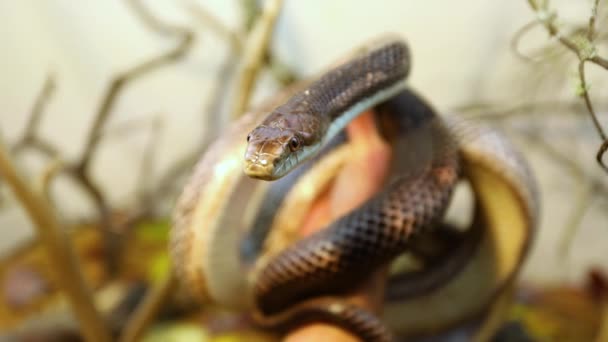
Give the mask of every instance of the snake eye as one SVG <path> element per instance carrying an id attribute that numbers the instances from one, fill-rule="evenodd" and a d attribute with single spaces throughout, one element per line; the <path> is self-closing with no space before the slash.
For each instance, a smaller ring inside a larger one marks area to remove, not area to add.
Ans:
<path id="1" fill-rule="evenodd" d="M 252 134 L 249 134 L 246 139 L 248 143 L 250 141 L 251 135 Z"/>
<path id="2" fill-rule="evenodd" d="M 300 146 L 300 142 L 298 138 L 294 137 L 292 137 L 289 141 L 289 146 L 292 151 L 293 151 L 297 150 Z"/>

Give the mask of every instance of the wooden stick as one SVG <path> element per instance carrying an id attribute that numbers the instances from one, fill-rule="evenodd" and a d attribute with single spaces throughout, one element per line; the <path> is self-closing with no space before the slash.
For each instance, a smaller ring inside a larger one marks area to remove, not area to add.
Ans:
<path id="1" fill-rule="evenodd" d="M 266 5 L 264 11 L 252 30 L 248 37 L 244 51 L 241 67 L 237 83 L 237 89 L 231 112 L 231 118 L 235 119 L 241 116 L 247 108 L 252 91 L 259 72 L 263 65 L 272 33 L 283 2 L 282 0 L 270 0 Z"/>
<path id="2" fill-rule="evenodd" d="M 139 340 L 147 327 L 149 326 L 161 308 L 167 301 L 176 287 L 177 283 L 175 277 L 170 274 L 161 282 L 155 285 L 149 290 L 141 304 L 139 304 L 135 312 L 131 315 L 119 340 L 121 342 L 131 342 Z"/>
<path id="3" fill-rule="evenodd" d="M 71 245 L 65 235 L 64 231 L 48 203 L 39 195 L 34 192 L 19 175 L 4 146 L 0 144 L 0 174 L 4 179 L 26 211 L 33 222 L 40 240 L 46 248 L 58 287 L 65 293 L 79 323 L 84 337 L 88 341 L 111 341 L 110 334 L 101 315 L 94 306 L 92 296 L 83 279 Z"/>

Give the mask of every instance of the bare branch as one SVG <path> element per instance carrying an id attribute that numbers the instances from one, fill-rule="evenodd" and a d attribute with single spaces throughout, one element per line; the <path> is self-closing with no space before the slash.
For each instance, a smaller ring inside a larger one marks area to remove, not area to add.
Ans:
<path id="1" fill-rule="evenodd" d="M 563 230 L 564 232 L 560 240 L 558 250 L 561 257 L 567 257 L 573 240 L 577 233 L 581 222 L 589 207 L 591 202 L 595 199 L 598 193 L 602 193 L 603 198 L 608 192 L 608 186 L 606 183 L 594 176 L 586 173 L 577 163 L 562 153 L 556 150 L 554 146 L 543 141 L 537 134 L 530 133 L 523 136 L 534 146 L 542 149 L 546 156 L 572 174 L 577 183 L 580 184 L 577 198 L 574 202 L 576 204 L 572 210 L 566 223 Z"/>
<path id="2" fill-rule="evenodd" d="M 90 161 L 93 157 L 98 146 L 101 137 L 100 133 L 111 114 L 113 108 L 118 96 L 127 84 L 155 69 L 177 61 L 183 57 L 189 49 L 192 44 L 195 35 L 190 31 L 185 29 L 171 26 L 161 23 L 149 14 L 138 1 L 133 0 L 128 2 L 144 22 L 150 29 L 162 34 L 176 35 L 180 37 L 180 41 L 176 47 L 133 68 L 114 78 L 109 87 L 96 115 L 79 162 L 74 166 L 78 173 L 86 173 Z"/>
<path id="3" fill-rule="evenodd" d="M 182 0 L 182 2 L 188 10 L 188 12 L 196 16 L 200 22 L 204 23 L 207 27 L 217 34 L 225 39 L 230 43 L 231 47 L 236 53 L 240 53 L 242 51 L 243 43 L 239 35 L 234 32 L 227 27 L 217 18 L 198 4 L 191 0 Z"/>
<path id="4" fill-rule="evenodd" d="M 163 35 L 179 36 L 180 41 L 174 48 L 160 55 L 150 59 L 115 77 L 109 86 L 93 121 L 92 126 L 86 139 L 85 146 L 77 162 L 69 166 L 67 170 L 83 187 L 89 194 L 94 202 L 100 215 L 101 225 L 104 229 L 104 236 L 106 248 L 109 252 L 109 268 L 115 271 L 120 255 L 120 241 L 117 236 L 118 232 L 112 226 L 109 216 L 109 205 L 101 191 L 89 176 L 90 161 L 93 159 L 103 135 L 102 131 L 113 110 L 115 103 L 125 86 L 144 75 L 156 69 L 177 61 L 183 57 L 189 50 L 194 39 L 194 34 L 185 28 L 170 26 L 159 21 L 154 17 L 136 0 L 132 0 L 128 2 L 141 19 L 151 30 Z"/>
<path id="5" fill-rule="evenodd" d="M 137 196 L 141 202 L 145 202 L 147 200 L 146 191 L 150 183 L 150 179 L 154 172 L 155 160 L 155 155 L 160 137 L 160 134 L 162 126 L 162 121 L 160 116 L 156 116 L 152 122 L 147 144 L 146 145 L 142 154 L 142 159 L 139 172 L 138 183 L 136 187 L 137 191 Z"/>
<path id="6" fill-rule="evenodd" d="M 591 187 L 595 193 L 600 192 L 608 196 L 608 185 L 601 179 L 587 172 L 578 164 L 573 160 L 556 149 L 552 144 L 548 144 L 535 134 L 525 134 L 522 136 L 534 145 L 534 146 L 539 148 L 543 151 L 545 156 L 549 157 L 553 161 L 572 174 L 573 177 L 589 182 Z"/>
<path id="7" fill-rule="evenodd" d="M 232 31 L 224 25 L 215 17 L 210 13 L 191 0 L 182 0 L 186 5 L 190 12 L 196 15 L 200 21 L 204 23 L 211 29 L 220 36 L 229 41 L 233 52 L 240 54 L 243 49 L 243 43 L 239 35 Z M 279 60 L 268 50 L 264 57 L 263 63 L 269 70 L 274 78 L 285 87 L 298 79 L 297 75 L 286 65 Z M 258 10 L 252 10 L 249 6 L 248 2 L 244 1 L 241 3 L 247 18 L 254 13 L 258 13 Z M 258 18 L 253 16 L 253 19 Z"/>
<path id="8" fill-rule="evenodd" d="M 11 152 L 16 153 L 28 147 L 37 149 L 48 156 L 55 156 L 59 153 L 57 148 L 37 136 L 37 131 L 45 108 L 51 98 L 56 86 L 53 74 L 49 74 L 47 77 L 43 86 L 35 101 L 22 136 L 11 148 Z"/>
<path id="9" fill-rule="evenodd" d="M 569 254 L 574 238 L 578 232 L 578 230 L 585 215 L 589 208 L 594 197 L 594 193 L 590 182 L 585 182 L 581 175 L 580 181 L 584 184 L 578 188 L 578 192 L 574 201 L 574 207 L 571 211 L 564 228 L 562 236 L 559 245 L 559 255 L 564 259 L 569 256 Z"/>
<path id="10" fill-rule="evenodd" d="M 282 0 L 269 0 L 266 5 L 262 14 L 249 34 L 241 63 L 240 71 L 237 83 L 237 89 L 231 112 L 231 118 L 234 119 L 242 115 L 247 108 L 253 87 L 259 71 L 263 65 L 275 24 L 283 2 Z"/>
<path id="11" fill-rule="evenodd" d="M 597 15 L 597 11 L 599 2 L 599 0 L 594 0 L 591 10 L 591 14 L 589 18 L 589 20 L 587 32 L 587 39 L 591 42 L 594 40 L 595 36 L 595 24 Z"/>
<path id="12" fill-rule="evenodd" d="M 55 81 L 53 75 L 49 74 L 38 97 L 37 98 L 33 108 L 27 125 L 25 129 L 24 136 L 27 137 L 34 135 L 39 125 L 40 119 L 46 105 L 50 99 L 55 89 Z"/>
<path id="13" fill-rule="evenodd" d="M 608 140 L 606 134 L 602 128 L 588 94 L 588 86 L 585 74 L 585 62 L 591 62 L 608 70 L 608 60 L 601 57 L 597 54 L 597 50 L 593 43 L 595 36 L 595 23 L 599 4 L 599 0 L 594 0 L 588 22 L 587 33 L 584 38 L 579 37 L 576 41 L 565 37 L 555 25 L 556 13 L 551 13 L 547 10 L 548 4 L 546 1 L 539 5 L 535 0 L 528 0 L 529 5 L 537 13 L 537 19 L 545 28 L 550 35 L 558 39 L 561 44 L 576 54 L 579 60 L 578 67 L 578 74 L 580 83 L 579 94 L 583 99 L 588 112 L 602 142 L 596 154 L 596 159 L 599 165 L 608 173 L 608 166 L 603 161 L 603 155 L 608 147 Z"/>
<path id="14" fill-rule="evenodd" d="M 158 116 L 153 117 L 147 116 L 142 116 L 121 122 L 114 125 L 109 125 L 104 129 L 102 130 L 101 134 L 105 139 L 114 138 L 119 138 L 133 134 L 133 132 L 144 127 L 147 129 L 157 124 L 157 120 L 161 118 Z"/>
<path id="15" fill-rule="evenodd" d="M 591 54 L 588 56 L 583 56 L 580 46 L 570 39 L 565 37 L 559 30 L 555 24 L 556 15 L 555 13 L 551 13 L 544 7 L 539 6 L 534 0 L 528 0 L 528 2 L 537 15 L 537 19 L 545 28 L 551 37 L 555 38 L 564 46 L 576 54 L 581 59 L 585 59 L 606 69 L 608 69 L 608 59 L 603 58 L 595 54 Z M 595 20 L 595 14 L 597 11 L 598 1 L 595 0 L 595 2 L 590 20 L 590 27 L 593 27 Z M 593 30 L 589 31 L 588 32 L 587 36 L 593 35 Z"/>
<path id="16" fill-rule="evenodd" d="M 260 6 L 258 0 L 240 0 L 241 7 L 243 19 L 242 31 L 246 33 L 250 32 L 253 28 L 261 12 Z"/>
<path id="17" fill-rule="evenodd" d="M 281 85 L 286 86 L 290 85 L 296 81 L 300 78 L 291 68 L 280 60 L 275 55 L 268 51 L 267 62 L 267 66 L 272 75 L 276 81 L 278 81 Z"/>
<path id="18" fill-rule="evenodd" d="M 119 339 L 120 342 L 131 342 L 140 340 L 142 335 L 154 318 L 171 296 L 177 284 L 176 278 L 171 274 L 169 274 L 166 279 L 154 285 L 154 287 L 148 291 L 141 304 L 139 304 L 135 312 L 130 317 L 123 331 L 122 335 Z"/>
<path id="19" fill-rule="evenodd" d="M 518 29 L 511 39 L 510 44 L 511 49 L 515 56 L 525 61 L 530 62 L 539 62 L 539 60 L 533 58 L 527 55 L 520 51 L 519 47 L 519 43 L 524 36 L 535 27 L 539 25 L 539 21 L 535 20 L 528 23 L 522 27 Z"/>
<path id="20" fill-rule="evenodd" d="M 584 100 L 585 105 L 592 119 L 594 125 L 602 141 L 608 140 L 606 134 L 602 128 L 590 99 L 588 91 L 588 85 L 586 81 L 585 70 L 585 60 L 580 60 L 578 67 L 578 71 L 580 82 L 580 95 Z"/>
<path id="21" fill-rule="evenodd" d="M 604 141 L 598 150 L 596 157 L 597 162 L 606 170 L 608 171 L 608 166 L 604 163 L 603 158 L 603 156 L 608 149 L 608 141 Z"/>
<path id="22" fill-rule="evenodd" d="M 47 202 L 41 197 L 35 194 L 21 178 L 4 147 L 0 145 L 0 174 L 23 206 L 36 227 L 38 236 L 46 248 L 50 260 L 57 284 L 66 295 L 80 325 L 85 339 L 89 341 L 112 341 L 109 332 L 101 316 L 94 306 L 91 294 L 85 283 L 83 278 L 79 271 L 79 266 L 71 246 L 61 226 Z"/>
<path id="23" fill-rule="evenodd" d="M 64 164 L 58 157 L 47 164 L 36 182 L 35 188 L 40 195 L 44 197 L 47 202 L 51 203 L 50 190 L 50 186 L 51 182 L 63 168 Z"/>

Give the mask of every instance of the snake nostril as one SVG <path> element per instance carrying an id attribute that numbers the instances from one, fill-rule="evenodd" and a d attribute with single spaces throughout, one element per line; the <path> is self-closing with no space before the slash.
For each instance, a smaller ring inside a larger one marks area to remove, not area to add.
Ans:
<path id="1" fill-rule="evenodd" d="M 245 160 L 249 163 L 256 163 L 258 160 L 259 156 L 256 154 L 248 154 L 247 156 L 246 154 Z"/>

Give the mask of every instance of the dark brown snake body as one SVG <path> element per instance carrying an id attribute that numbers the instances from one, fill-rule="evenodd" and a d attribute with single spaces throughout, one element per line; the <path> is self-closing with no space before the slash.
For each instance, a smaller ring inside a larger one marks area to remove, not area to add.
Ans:
<path id="1" fill-rule="evenodd" d="M 447 126 L 428 104 L 404 85 L 410 64 L 408 48 L 402 40 L 388 39 L 357 52 L 354 58 L 328 72 L 295 93 L 283 104 L 271 111 L 247 137 L 245 170 L 250 177 L 271 180 L 286 176 L 275 184 L 284 184 L 277 201 L 282 199 L 298 173 L 286 174 L 304 161 L 322 156 L 321 149 L 339 139 L 334 137 L 358 112 L 375 105 L 376 118 L 382 134 L 396 151 L 407 151 L 395 157 L 391 165 L 391 176 L 382 190 L 373 198 L 312 236 L 296 242 L 272 258 L 256 276 L 251 294 L 257 316 L 264 324 L 291 323 L 300 324 L 307 321 L 323 320 L 344 326 L 366 341 L 388 341 L 392 335 L 375 315 L 336 299 L 343 293 L 364 280 L 377 269 L 409 249 L 413 237 L 429 234 L 442 220 L 455 185 L 461 177 L 462 134 L 454 135 L 455 130 Z M 183 278 L 203 282 L 200 275 L 194 276 L 182 263 L 192 259 L 192 245 L 184 246 L 187 239 L 196 241 L 191 228 L 197 200 L 201 194 L 191 187 L 182 197 L 177 210 L 171 250 Z M 241 245 L 241 256 L 259 254 L 260 245 Z M 268 224 L 268 211 L 261 211 L 256 218 L 248 223 L 253 226 Z M 236 184 L 250 193 L 256 193 L 252 182 L 239 179 Z M 533 187 L 530 175 L 518 175 L 523 187 Z M 203 165 L 208 165 L 222 158 L 212 150 Z M 533 188 L 521 202 L 535 202 Z M 535 220 L 535 208 L 523 208 L 531 213 L 530 222 Z M 197 180 L 194 187 L 201 187 L 200 173 Z M 519 163 L 513 166 L 517 173 L 521 168 Z M 446 280 L 434 280 L 435 286 Z"/>

